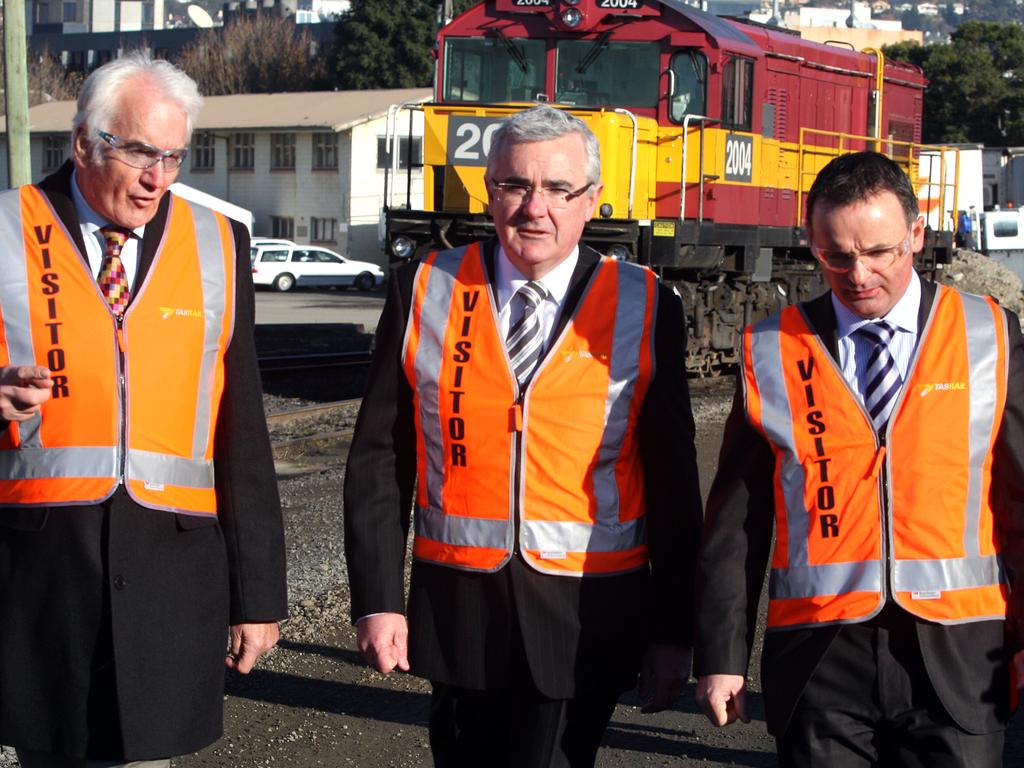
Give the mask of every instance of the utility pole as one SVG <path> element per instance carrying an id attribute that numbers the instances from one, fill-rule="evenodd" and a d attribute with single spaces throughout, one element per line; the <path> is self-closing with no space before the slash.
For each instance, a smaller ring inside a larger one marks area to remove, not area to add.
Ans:
<path id="1" fill-rule="evenodd" d="M 30 149 L 28 125 L 28 102 L 25 3 L 20 0 L 6 0 L 3 10 L 7 154 L 8 160 L 8 183 L 11 188 L 30 183 L 31 179 Z"/>

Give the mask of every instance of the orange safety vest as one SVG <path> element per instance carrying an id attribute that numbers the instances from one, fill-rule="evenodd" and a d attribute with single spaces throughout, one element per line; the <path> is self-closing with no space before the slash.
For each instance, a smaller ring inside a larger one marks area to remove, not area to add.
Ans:
<path id="1" fill-rule="evenodd" d="M 919 618 L 946 624 L 1005 618 L 1007 585 L 999 554 L 990 499 L 992 449 L 1003 413 L 1007 386 L 1007 332 L 1003 313 L 992 300 L 940 287 L 885 434 L 879 438 L 864 408 L 798 306 L 789 307 L 745 330 L 743 365 L 746 415 L 771 445 L 775 459 L 774 483 L 776 535 L 769 589 L 768 629 L 862 621 L 876 614 L 888 599 Z"/>
<path id="2" fill-rule="evenodd" d="M 172 195 L 164 235 L 145 280 L 137 290 L 120 324 L 111 313 L 87 264 L 42 193 L 32 185 L 0 194 L 0 365 L 48 365 L 53 377 L 53 395 L 36 418 L 8 425 L 0 435 L 0 506 L 92 505 L 110 496 L 121 481 L 135 501 L 150 508 L 190 514 L 216 515 L 212 440 L 224 383 L 223 359 L 232 333 L 234 317 L 234 243 L 229 222 L 219 214 Z"/>
<path id="3" fill-rule="evenodd" d="M 596 269 L 572 317 L 540 363 L 524 393 L 519 392 L 499 329 L 496 306 L 478 243 L 464 248 L 432 253 L 419 266 L 403 352 L 404 371 L 413 390 L 417 441 L 417 486 L 414 556 L 423 560 L 472 571 L 495 571 L 503 566 L 517 549 L 537 571 L 568 576 L 618 573 L 647 567 L 644 490 L 636 426 L 654 368 L 652 325 L 657 297 L 656 277 L 648 269 L 604 258 Z"/>

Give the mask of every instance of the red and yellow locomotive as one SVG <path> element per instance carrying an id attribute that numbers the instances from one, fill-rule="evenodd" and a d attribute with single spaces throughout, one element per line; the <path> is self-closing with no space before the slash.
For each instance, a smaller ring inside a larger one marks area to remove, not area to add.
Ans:
<path id="1" fill-rule="evenodd" d="M 404 260 L 429 248 L 454 246 L 492 234 L 483 174 L 491 134 L 504 116 L 533 102 L 549 102 L 567 109 L 588 123 L 601 142 L 604 189 L 597 213 L 584 234 L 585 241 L 604 253 L 650 265 L 683 296 L 690 321 L 689 370 L 706 373 L 737 361 L 741 326 L 782 305 L 814 295 L 821 285 L 807 247 L 802 210 L 807 189 L 820 168 L 838 154 L 872 147 L 901 162 L 913 180 L 919 179 L 921 120 L 926 79 L 915 66 L 885 61 L 881 53 L 808 42 L 787 31 L 705 13 L 678 0 L 486 0 L 440 29 L 434 101 L 416 107 L 424 111 L 423 209 L 404 204 L 385 208 L 385 241 L 391 257 Z M 918 263 L 927 271 L 949 258 L 951 234 L 931 231 Z"/>

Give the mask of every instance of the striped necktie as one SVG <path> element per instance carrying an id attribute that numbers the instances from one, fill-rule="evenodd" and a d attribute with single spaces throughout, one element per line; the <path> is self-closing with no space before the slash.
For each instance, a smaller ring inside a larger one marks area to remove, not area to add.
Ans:
<path id="1" fill-rule="evenodd" d="M 119 317 L 123 316 L 130 299 L 130 294 L 127 275 L 120 257 L 124 245 L 130 236 L 130 231 L 114 226 L 107 226 L 99 230 L 106 242 L 106 247 L 98 279 L 100 289 L 108 305 L 114 314 Z"/>
<path id="2" fill-rule="evenodd" d="M 526 386 L 540 357 L 543 341 L 538 308 L 541 302 L 548 296 L 548 292 L 540 282 L 530 281 L 518 289 L 515 295 L 523 300 L 523 314 L 515 324 L 510 327 L 506 342 L 506 347 L 513 370 L 521 388 Z"/>
<path id="3" fill-rule="evenodd" d="M 865 405 L 877 431 L 884 429 L 903 383 L 894 359 L 889 350 L 889 346 L 897 330 L 888 322 L 882 320 L 861 327 L 856 331 L 872 344 L 865 377 L 866 382 L 864 395 Z"/>

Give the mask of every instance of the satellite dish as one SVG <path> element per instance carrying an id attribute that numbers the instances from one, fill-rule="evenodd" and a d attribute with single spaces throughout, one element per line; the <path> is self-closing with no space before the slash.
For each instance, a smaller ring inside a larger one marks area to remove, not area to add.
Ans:
<path id="1" fill-rule="evenodd" d="M 209 13 L 198 5 L 190 4 L 187 8 L 187 14 L 196 27 L 203 28 L 210 28 L 215 25 Z"/>

